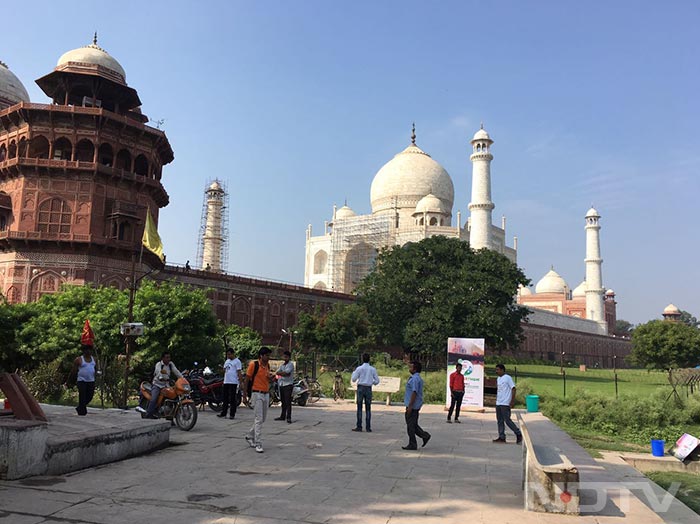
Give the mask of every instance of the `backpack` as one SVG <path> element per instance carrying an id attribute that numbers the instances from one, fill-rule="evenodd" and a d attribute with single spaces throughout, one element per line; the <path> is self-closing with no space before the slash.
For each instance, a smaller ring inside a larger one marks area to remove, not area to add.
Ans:
<path id="1" fill-rule="evenodd" d="M 256 360 L 254 364 L 254 370 L 252 376 L 246 385 L 246 390 L 248 398 L 250 398 L 252 391 L 254 381 L 259 369 L 259 360 Z"/>

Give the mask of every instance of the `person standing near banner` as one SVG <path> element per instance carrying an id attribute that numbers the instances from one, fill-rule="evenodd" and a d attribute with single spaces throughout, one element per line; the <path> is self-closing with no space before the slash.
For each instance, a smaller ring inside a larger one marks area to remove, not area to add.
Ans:
<path id="1" fill-rule="evenodd" d="M 511 410 L 514 406 L 516 391 L 516 387 L 510 375 L 506 374 L 504 364 L 496 364 L 497 384 L 497 389 L 496 410 L 498 430 L 498 437 L 492 441 L 495 443 L 506 443 L 505 424 L 513 431 L 516 436 L 516 443 L 522 443 L 522 435 L 520 430 L 516 424 L 511 420 Z"/>
<path id="2" fill-rule="evenodd" d="M 452 423 L 451 418 L 454 410 L 455 414 L 454 423 L 460 423 L 459 416 L 463 398 L 464 396 L 464 377 L 462 374 L 462 365 L 459 361 L 455 366 L 455 370 L 449 377 L 449 383 L 451 395 L 451 404 L 449 409 L 446 423 Z"/>
<path id="3" fill-rule="evenodd" d="M 411 375 L 406 385 L 404 402 L 406 407 L 405 414 L 405 418 L 409 440 L 408 445 L 401 448 L 405 450 L 418 450 L 416 436 L 422 438 L 422 447 L 425 447 L 432 436 L 418 425 L 419 411 L 423 404 L 423 380 L 420 374 L 423 365 L 417 361 L 410 362 L 409 370 Z"/>
<path id="4" fill-rule="evenodd" d="M 75 408 L 78 415 L 83 416 L 87 415 L 87 405 L 93 400 L 95 389 L 95 380 L 97 368 L 95 359 L 92 355 L 93 346 L 82 344 L 82 355 L 75 359 L 70 375 L 71 379 L 76 378 L 79 397 L 78 406 Z"/>

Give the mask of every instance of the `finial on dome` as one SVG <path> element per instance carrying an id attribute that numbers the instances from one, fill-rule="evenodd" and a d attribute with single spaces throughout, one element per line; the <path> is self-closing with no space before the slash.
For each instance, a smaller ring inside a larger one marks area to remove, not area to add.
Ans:
<path id="1" fill-rule="evenodd" d="M 484 129 L 483 121 L 481 121 L 480 124 L 480 129 L 484 130 L 482 129 Z"/>
<path id="2" fill-rule="evenodd" d="M 344 206 L 347 206 L 347 196 L 344 200 Z"/>
<path id="3" fill-rule="evenodd" d="M 97 31 L 95 31 L 93 39 L 93 45 L 97 45 Z"/>
<path id="4" fill-rule="evenodd" d="M 415 121 L 412 126 L 412 132 L 411 139 L 412 145 L 416 146 L 416 142 L 415 125 Z"/>

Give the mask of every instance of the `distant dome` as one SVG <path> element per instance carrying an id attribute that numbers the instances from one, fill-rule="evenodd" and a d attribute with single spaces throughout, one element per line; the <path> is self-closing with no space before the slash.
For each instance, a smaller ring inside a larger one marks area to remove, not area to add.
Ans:
<path id="1" fill-rule="evenodd" d="M 600 216 L 596 209 L 592 207 L 587 211 L 585 218 L 597 217 L 600 218 Z"/>
<path id="2" fill-rule="evenodd" d="M 416 206 L 415 213 L 431 213 L 450 214 L 451 210 L 446 208 L 444 202 L 431 193 L 421 199 Z"/>
<path id="3" fill-rule="evenodd" d="M 29 96 L 24 86 L 14 73 L 10 71 L 6 64 L 0 61 L 0 109 L 14 105 L 21 102 L 30 102 Z"/>
<path id="4" fill-rule="evenodd" d="M 520 296 L 528 296 L 532 295 L 532 292 L 529 287 L 523 286 L 521 283 L 519 286 L 519 292 Z"/>
<path id="5" fill-rule="evenodd" d="M 481 140 L 487 140 L 491 141 L 490 135 L 488 133 L 484 128 L 483 130 L 483 124 L 482 126 L 475 134 L 472 140 L 472 141 Z"/>
<path id="6" fill-rule="evenodd" d="M 586 291 L 587 287 L 586 285 L 586 281 L 584 280 L 573 290 L 572 295 L 573 298 L 580 297 L 585 297 L 586 295 Z"/>
<path id="7" fill-rule="evenodd" d="M 615 294 L 614 290 L 610 289 L 608 289 L 605 294 L 607 296 L 615 296 Z"/>
<path id="8" fill-rule="evenodd" d="M 441 208 L 451 215 L 454 198 L 454 187 L 450 176 L 444 168 L 418 147 L 414 143 L 396 155 L 379 170 L 373 180 L 371 187 L 371 199 L 372 213 L 389 212 L 395 209 L 404 210 L 411 214 L 424 196 L 431 194 L 441 201 Z"/>
<path id="9" fill-rule="evenodd" d="M 95 65 L 105 69 L 109 72 L 117 76 L 121 83 L 126 84 L 126 75 L 125 71 L 118 61 L 97 45 L 97 38 L 96 34 L 92 44 L 66 52 L 59 58 L 56 69 L 64 70 L 73 67 L 79 68 L 82 65 Z"/>
<path id="10" fill-rule="evenodd" d="M 223 191 L 222 187 L 219 182 L 220 181 L 216 180 L 212 182 L 208 188 L 207 191 Z"/>
<path id="11" fill-rule="evenodd" d="M 564 279 L 552 268 L 536 285 L 535 289 L 537 294 L 542 293 L 562 293 L 566 294 L 569 288 Z"/>
<path id="12" fill-rule="evenodd" d="M 351 208 L 346 205 L 344 205 L 344 206 L 337 210 L 335 215 L 335 219 L 343 219 L 352 217 L 356 216 L 356 214 Z"/>
<path id="13" fill-rule="evenodd" d="M 679 309 L 675 305 L 671 304 L 670 304 L 664 309 L 663 314 L 666 315 L 680 315 L 681 313 Z"/>

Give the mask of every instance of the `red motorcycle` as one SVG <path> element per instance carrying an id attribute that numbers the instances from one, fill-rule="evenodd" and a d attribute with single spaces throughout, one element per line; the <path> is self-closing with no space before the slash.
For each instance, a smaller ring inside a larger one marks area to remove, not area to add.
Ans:
<path id="1" fill-rule="evenodd" d="M 201 406 L 206 403 L 213 411 L 220 412 L 222 408 L 223 400 L 223 377 L 209 372 L 205 369 L 204 371 L 196 370 L 186 373 L 191 386 L 191 397 L 197 406 Z"/>

